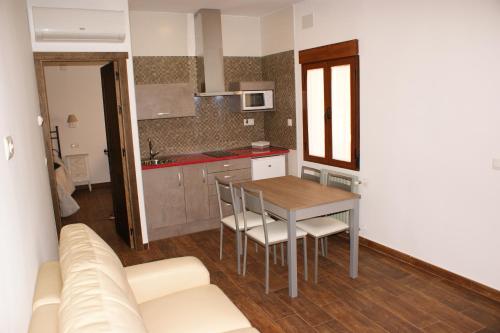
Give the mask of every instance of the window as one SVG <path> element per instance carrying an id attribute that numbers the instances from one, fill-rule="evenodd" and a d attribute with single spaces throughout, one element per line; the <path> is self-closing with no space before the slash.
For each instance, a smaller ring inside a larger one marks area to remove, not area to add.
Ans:
<path id="1" fill-rule="evenodd" d="M 304 160 L 355 170 L 359 170 L 359 64 L 357 40 L 356 40 L 305 50 L 299 52 L 299 61 L 302 66 L 303 117 Z"/>

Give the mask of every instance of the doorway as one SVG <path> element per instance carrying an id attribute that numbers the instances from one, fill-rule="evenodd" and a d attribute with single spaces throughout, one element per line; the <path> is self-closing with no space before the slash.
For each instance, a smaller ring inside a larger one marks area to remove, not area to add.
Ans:
<path id="1" fill-rule="evenodd" d="M 100 86 L 102 93 L 102 105 L 106 147 L 102 150 L 102 154 L 107 154 L 107 160 L 109 185 L 107 193 L 112 196 L 112 219 L 114 226 L 114 231 L 125 244 L 132 248 L 143 249 L 136 180 L 130 116 L 127 71 L 126 62 L 128 53 L 64 53 L 43 52 L 34 54 L 35 65 L 40 101 L 41 114 L 44 120 L 43 129 L 48 171 L 57 230 L 58 234 L 63 225 L 62 211 L 66 215 L 72 213 L 71 206 L 71 200 L 63 190 L 59 167 L 70 169 L 71 162 L 77 165 L 79 171 L 71 174 L 72 180 L 85 181 L 84 172 L 79 172 L 89 166 L 89 152 L 78 151 L 79 143 L 75 142 L 71 144 L 79 154 L 68 153 L 68 149 L 64 150 L 62 146 L 67 147 L 68 142 L 61 146 L 61 140 L 66 140 L 61 135 L 61 125 L 56 127 L 51 122 L 51 109 L 49 101 L 47 74 L 46 70 L 56 67 L 61 69 L 79 66 L 98 66 L 100 79 L 95 84 Z M 67 125 L 76 127 L 78 123 L 78 115 L 67 110 Z M 106 191 L 97 191 L 101 188 L 93 186 L 97 197 L 105 195 Z M 88 179 L 88 191 L 90 195 L 92 188 L 92 181 Z M 93 196 L 95 202 L 101 201 Z M 98 124 L 98 120 L 93 119 L 94 123 Z"/>

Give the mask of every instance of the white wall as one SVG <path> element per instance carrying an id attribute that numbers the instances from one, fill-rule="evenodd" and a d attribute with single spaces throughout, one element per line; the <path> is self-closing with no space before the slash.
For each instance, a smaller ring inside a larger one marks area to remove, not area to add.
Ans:
<path id="1" fill-rule="evenodd" d="M 143 192 L 142 174 L 141 167 L 138 128 L 136 107 L 134 77 L 130 39 L 130 29 L 127 0 L 108 0 L 104 1 L 96 0 L 27 0 L 28 4 L 28 17 L 30 26 L 32 45 L 33 51 L 48 52 L 127 52 L 130 58 L 127 60 L 128 82 L 129 98 L 130 106 L 132 135 L 134 147 L 136 175 L 138 190 L 140 214 L 141 218 L 142 236 L 144 244 L 148 242 L 147 228 Z M 124 42 L 120 43 L 110 43 L 102 42 L 98 43 L 84 42 L 36 42 L 34 37 L 33 26 L 31 11 L 32 6 L 58 7 L 65 8 L 99 9 L 114 10 L 123 10 L 125 14 L 125 19 L 124 24 L 126 32 L 126 36 Z"/>
<path id="2" fill-rule="evenodd" d="M 94 65 L 92 66 L 53 66 L 45 68 L 46 81 L 51 127 L 59 126 L 60 139 L 63 158 L 67 155 L 85 153 L 89 154 L 89 162 L 91 179 L 92 183 L 102 183 L 110 181 L 108 157 L 102 152 L 107 148 L 100 70 L 100 66 Z M 75 114 L 79 121 L 77 128 L 69 128 L 66 121 L 69 114 Z M 72 145 L 79 146 L 73 149 Z"/>
<path id="3" fill-rule="evenodd" d="M 221 19 L 222 23 L 222 29 L 223 51 L 224 56 L 250 56 L 257 57 L 261 56 L 261 46 L 260 23 L 259 18 L 255 17 L 233 16 L 223 15 Z"/>
<path id="4" fill-rule="evenodd" d="M 0 148 L 0 222 L 2 230 L 0 234 L 0 260 L 2 264 L 0 270 L 0 322 L 2 332 L 14 333 L 27 331 L 31 313 L 31 304 L 38 268 L 41 262 L 57 259 L 57 240 L 47 171 L 45 163 L 42 131 L 36 122 L 39 106 L 30 40 L 26 15 L 26 2 L 17 0 L 0 1 L 0 39 L 5 46 L 0 54 L 0 140 L 9 135 L 13 137 L 15 145 L 15 154 L 13 159 L 9 161 L 5 160 L 3 144 Z"/>
<path id="5" fill-rule="evenodd" d="M 192 22 L 188 19 L 189 15 L 181 13 L 138 11 L 131 11 L 130 15 L 132 52 L 134 56 L 184 56 L 188 54 L 188 23 Z"/>
<path id="6" fill-rule="evenodd" d="M 133 56 L 195 56 L 195 48 L 194 23 L 193 14 L 162 12 L 140 11 L 130 11 L 130 18 Z M 261 56 L 261 44 L 260 21 L 257 17 L 234 16 L 222 15 L 221 19 L 222 23 L 223 51 L 224 56 Z"/>
<path id="7" fill-rule="evenodd" d="M 472 0 L 412 1 L 383 0 L 375 2 L 368 0 L 310 0 L 295 5 L 295 48 L 299 50 L 356 38 L 360 40 L 361 114 L 361 178 L 366 183 L 361 188 L 361 234 L 365 237 L 500 290 L 500 246 L 497 238 L 500 233 L 500 171 L 492 170 L 492 157 L 500 158 L 500 101 L 498 97 L 500 82 L 500 2 L 494 0 L 476 1 Z M 301 71 L 296 64 L 297 115 L 301 114 Z M 301 17 L 314 13 L 314 28 L 301 30 Z M 302 161 L 302 117 L 297 116 L 299 157 Z"/>
<path id="8" fill-rule="evenodd" d="M 293 7 L 289 7 L 275 12 L 274 12 L 260 18 L 261 29 L 262 51 L 262 56 L 291 50 L 294 48 L 294 20 Z"/>

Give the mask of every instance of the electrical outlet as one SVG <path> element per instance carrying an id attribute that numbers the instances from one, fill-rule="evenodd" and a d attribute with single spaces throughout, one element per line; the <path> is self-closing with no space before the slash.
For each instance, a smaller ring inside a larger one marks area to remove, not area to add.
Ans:
<path id="1" fill-rule="evenodd" d="M 244 126 L 253 126 L 254 124 L 254 119 L 252 118 L 247 118 L 249 119 L 244 119 Z"/>
<path id="2" fill-rule="evenodd" d="M 73 149 L 79 149 L 79 147 L 80 147 L 78 143 L 74 143 L 69 146 Z"/>
<path id="3" fill-rule="evenodd" d="M 14 142 L 12 137 L 10 136 L 8 136 L 4 138 L 4 144 L 5 156 L 6 160 L 11 160 L 14 156 Z"/>
<path id="4" fill-rule="evenodd" d="M 494 170 L 500 170 L 500 159 L 496 158 L 494 158 L 492 162 L 492 166 Z"/>

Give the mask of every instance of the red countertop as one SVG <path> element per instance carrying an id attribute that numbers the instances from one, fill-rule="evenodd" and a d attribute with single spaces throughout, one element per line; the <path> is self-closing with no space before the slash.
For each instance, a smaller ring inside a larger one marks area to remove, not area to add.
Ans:
<path id="1" fill-rule="evenodd" d="M 175 155 L 161 156 L 164 158 L 173 160 L 173 162 L 157 165 L 142 166 L 142 170 L 145 170 L 161 168 L 194 164 L 197 164 L 227 160 L 245 158 L 260 157 L 286 154 L 290 151 L 285 148 L 271 146 L 266 149 L 254 149 L 250 147 L 231 149 L 226 149 L 223 151 L 227 151 L 236 154 L 236 155 L 221 157 L 212 157 L 205 155 L 202 153 L 185 154 L 181 155 Z"/>

